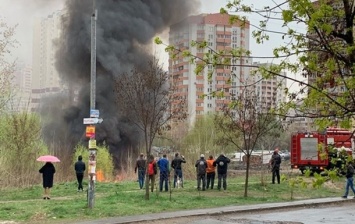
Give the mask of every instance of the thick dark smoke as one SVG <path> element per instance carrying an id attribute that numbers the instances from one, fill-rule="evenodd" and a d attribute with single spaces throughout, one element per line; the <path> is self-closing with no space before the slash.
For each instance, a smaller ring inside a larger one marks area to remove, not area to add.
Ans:
<path id="1" fill-rule="evenodd" d="M 134 125 L 126 121 L 120 114 L 119 107 L 115 104 L 114 83 L 115 78 L 124 72 L 130 71 L 135 66 L 141 68 L 150 57 L 152 53 L 151 46 L 153 37 L 166 29 L 171 25 L 181 21 L 186 17 L 197 12 L 199 5 L 199 0 L 97 0 L 98 17 L 97 26 L 97 87 L 96 108 L 100 110 L 100 115 L 105 121 L 97 126 L 96 137 L 99 142 L 106 142 L 114 156 L 117 166 L 120 157 L 124 155 L 129 150 L 138 146 L 141 135 Z M 66 0 L 66 12 L 63 21 L 63 32 L 59 42 L 59 49 L 56 56 L 57 57 L 56 66 L 64 82 L 69 85 L 70 98 L 78 94 L 77 101 L 62 108 L 58 107 L 53 113 L 55 122 L 51 122 L 45 130 L 46 139 L 56 139 L 60 141 L 67 141 L 50 130 L 55 130 L 70 139 L 73 145 L 83 139 L 85 127 L 82 123 L 83 118 L 89 116 L 90 80 L 90 41 L 92 6 L 92 1 L 74 0 Z M 56 103 L 52 101 L 50 104 Z"/>

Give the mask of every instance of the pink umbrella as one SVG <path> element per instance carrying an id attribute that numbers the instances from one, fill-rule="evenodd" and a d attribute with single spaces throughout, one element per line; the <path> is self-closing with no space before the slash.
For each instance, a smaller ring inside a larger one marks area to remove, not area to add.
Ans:
<path id="1" fill-rule="evenodd" d="M 41 155 L 38 159 L 37 157 L 37 161 L 44 162 L 60 162 L 60 161 L 57 157 L 50 155 L 46 155 L 42 156 Z"/>

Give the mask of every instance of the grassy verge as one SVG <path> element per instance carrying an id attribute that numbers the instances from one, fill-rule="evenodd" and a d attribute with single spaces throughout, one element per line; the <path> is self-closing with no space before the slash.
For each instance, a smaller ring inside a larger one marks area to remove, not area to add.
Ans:
<path id="1" fill-rule="evenodd" d="M 260 176 L 255 175 L 250 178 L 248 194 L 247 198 L 243 197 L 244 191 L 244 177 L 228 178 L 228 191 L 209 190 L 201 192 L 196 191 L 196 181 L 190 180 L 186 181 L 183 189 L 173 190 L 171 200 L 169 192 L 152 193 L 149 201 L 144 200 L 144 191 L 138 189 L 138 182 L 97 183 L 96 188 L 95 207 L 91 210 L 87 208 L 86 192 L 76 192 L 76 182 L 56 184 L 52 190 L 52 200 L 41 200 L 42 190 L 41 186 L 35 186 L 24 189 L 8 189 L 0 191 L 0 221 L 12 221 L 28 223 L 51 223 L 56 222 L 65 223 L 74 222 L 78 220 L 89 220 L 107 217 L 154 213 L 168 211 L 173 211 L 185 209 L 190 209 L 214 207 L 230 205 L 238 205 L 290 201 L 291 193 L 290 186 L 286 182 L 274 185 L 271 184 L 261 185 Z M 328 182 L 320 188 L 302 188 L 298 187 L 293 190 L 293 197 L 297 199 L 303 199 L 340 196 L 343 192 L 343 179 L 333 183 Z"/>

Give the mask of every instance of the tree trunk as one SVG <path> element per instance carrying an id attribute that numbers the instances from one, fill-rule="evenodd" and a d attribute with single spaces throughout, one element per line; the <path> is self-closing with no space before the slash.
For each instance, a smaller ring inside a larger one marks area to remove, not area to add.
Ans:
<path id="1" fill-rule="evenodd" d="M 148 169 L 149 163 L 147 158 L 146 168 L 145 181 L 145 192 L 146 190 L 145 195 L 145 200 L 149 200 L 149 178 Z"/>
<path id="2" fill-rule="evenodd" d="M 249 176 L 250 160 L 250 154 L 247 154 L 246 157 L 247 157 L 246 166 L 246 173 L 245 182 L 244 197 L 248 197 L 248 182 Z"/>
<path id="3" fill-rule="evenodd" d="M 150 155 L 151 149 L 150 151 L 151 146 L 150 141 L 148 139 L 148 134 L 146 129 L 145 131 L 145 135 L 146 151 L 146 164 L 145 181 L 145 191 L 146 189 L 145 196 L 145 200 L 149 200 L 149 174 L 148 172 Z"/>

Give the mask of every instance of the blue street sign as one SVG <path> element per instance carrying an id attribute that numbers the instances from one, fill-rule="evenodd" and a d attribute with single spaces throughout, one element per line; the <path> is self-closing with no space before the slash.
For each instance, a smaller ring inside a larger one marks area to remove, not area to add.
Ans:
<path id="1" fill-rule="evenodd" d="M 90 117 L 93 118 L 99 118 L 99 110 L 93 109 L 91 109 L 90 112 Z"/>

